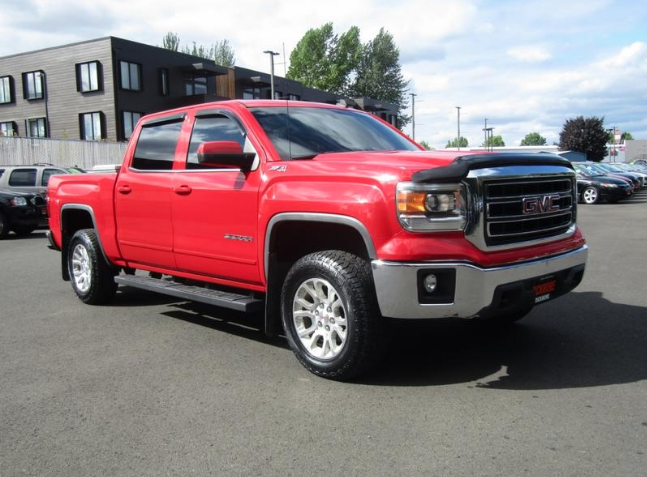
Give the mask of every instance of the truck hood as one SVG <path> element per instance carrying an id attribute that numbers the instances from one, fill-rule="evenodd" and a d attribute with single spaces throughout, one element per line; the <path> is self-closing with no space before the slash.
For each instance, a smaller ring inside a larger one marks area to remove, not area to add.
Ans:
<path id="1" fill-rule="evenodd" d="M 357 174 L 368 176 L 395 175 L 400 180 L 408 180 L 413 173 L 426 169 L 446 166 L 450 164 L 458 157 L 467 155 L 472 153 L 465 151 L 452 152 L 426 151 L 369 151 L 366 152 L 329 153 L 316 156 L 303 162 L 311 162 L 322 166 L 330 164 L 332 170 L 341 171 L 345 174 Z"/>

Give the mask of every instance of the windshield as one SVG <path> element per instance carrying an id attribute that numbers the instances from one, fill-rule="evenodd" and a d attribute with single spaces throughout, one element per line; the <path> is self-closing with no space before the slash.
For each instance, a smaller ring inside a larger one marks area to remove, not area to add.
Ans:
<path id="1" fill-rule="evenodd" d="M 603 175 L 606 173 L 602 173 L 598 170 L 593 167 L 595 166 L 588 166 L 590 165 L 584 166 L 578 166 L 580 165 L 576 166 L 576 170 L 588 176 L 595 177 Z"/>
<path id="2" fill-rule="evenodd" d="M 414 144 L 372 116 L 351 110 L 301 107 L 291 108 L 272 107 L 251 108 L 252 113 L 266 133 L 282 159 L 310 158 L 323 153 L 362 151 L 415 151 L 419 150 Z"/>

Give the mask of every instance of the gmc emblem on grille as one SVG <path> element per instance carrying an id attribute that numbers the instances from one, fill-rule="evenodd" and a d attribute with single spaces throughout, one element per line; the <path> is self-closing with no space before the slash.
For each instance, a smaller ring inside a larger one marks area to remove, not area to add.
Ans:
<path id="1" fill-rule="evenodd" d="M 553 212 L 561 209 L 558 202 L 560 199 L 560 195 L 544 195 L 546 196 L 532 197 L 524 197 L 522 200 L 523 214 L 536 214 Z"/>

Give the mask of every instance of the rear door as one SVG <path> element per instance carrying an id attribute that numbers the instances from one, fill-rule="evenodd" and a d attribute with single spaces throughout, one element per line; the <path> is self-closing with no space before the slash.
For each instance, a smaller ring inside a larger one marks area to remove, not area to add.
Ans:
<path id="1" fill-rule="evenodd" d="M 171 217 L 171 199 L 174 174 L 173 170 L 176 151 L 185 116 L 181 114 L 150 120 L 143 124 L 130 162 L 127 167 L 122 168 L 116 181 L 115 200 L 118 242 L 123 257 L 134 268 L 139 264 L 171 269 L 176 268 L 173 252 L 173 230 Z"/>
<path id="2" fill-rule="evenodd" d="M 183 153 L 184 170 L 175 175 L 174 193 L 171 198 L 173 222 L 175 259 L 180 270 L 217 278 L 254 283 L 260 283 L 257 246 L 258 208 L 258 193 L 260 184 L 259 155 L 260 148 L 254 145 L 254 139 L 250 138 L 243 124 L 233 113 L 223 110 L 201 110 L 194 115 L 188 150 Z M 256 152 L 256 160 L 254 170 L 246 172 L 235 166 L 217 168 L 198 164 L 197 148 L 204 141 L 237 141 L 246 152 Z"/>

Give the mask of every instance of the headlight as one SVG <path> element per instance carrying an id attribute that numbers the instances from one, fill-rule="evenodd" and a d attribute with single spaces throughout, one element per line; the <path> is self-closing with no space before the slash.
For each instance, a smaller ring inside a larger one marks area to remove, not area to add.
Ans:
<path id="1" fill-rule="evenodd" d="M 422 184 L 410 182 L 398 184 L 396 190 L 396 209 L 399 221 L 405 229 L 416 232 L 435 231 L 458 231 L 464 229 L 466 222 L 466 212 L 464 187 L 460 184 Z"/>
<path id="2" fill-rule="evenodd" d="M 27 200 L 23 197 L 13 197 L 11 201 L 14 206 L 26 206 L 27 204 Z"/>

